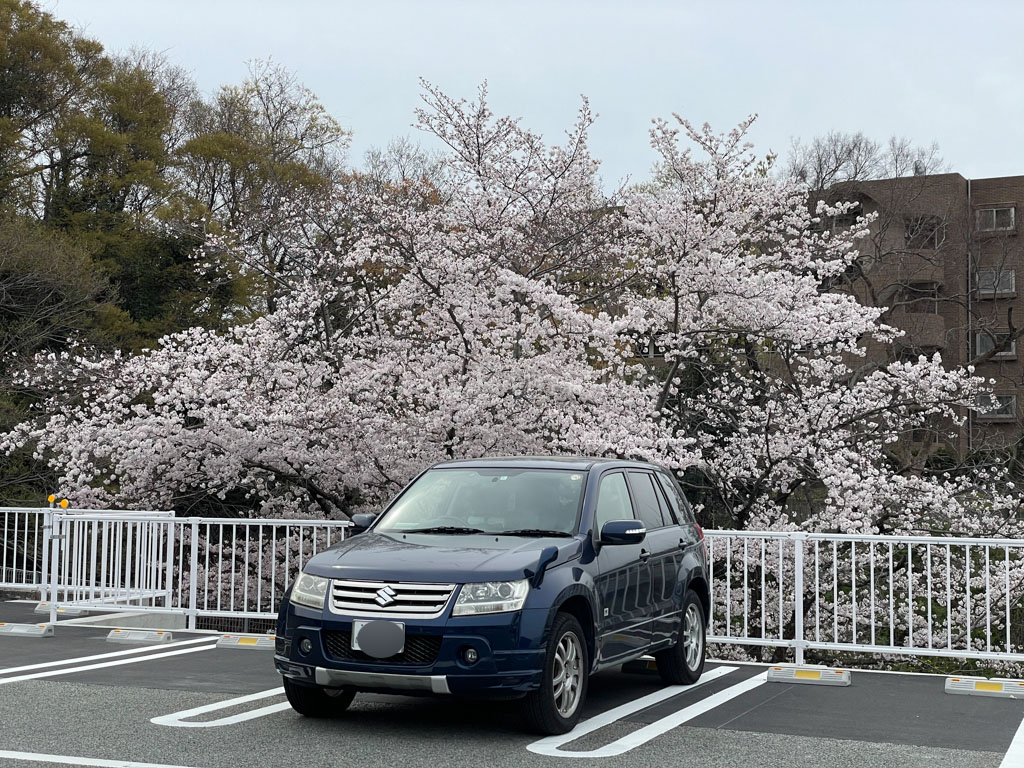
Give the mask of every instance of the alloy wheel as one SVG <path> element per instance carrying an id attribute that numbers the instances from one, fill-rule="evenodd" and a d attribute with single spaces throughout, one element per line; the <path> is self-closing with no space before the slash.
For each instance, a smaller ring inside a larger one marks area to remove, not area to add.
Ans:
<path id="1" fill-rule="evenodd" d="M 573 631 L 567 631 L 559 640 L 556 648 L 552 673 L 552 689 L 556 708 L 562 717 L 570 717 L 575 711 L 579 704 L 583 674 L 582 663 L 583 653 L 579 638 Z"/>
<path id="2" fill-rule="evenodd" d="M 690 604 L 687 609 L 684 619 L 683 639 L 685 660 L 688 669 L 695 670 L 699 667 L 703 648 L 702 618 L 698 605 Z"/>

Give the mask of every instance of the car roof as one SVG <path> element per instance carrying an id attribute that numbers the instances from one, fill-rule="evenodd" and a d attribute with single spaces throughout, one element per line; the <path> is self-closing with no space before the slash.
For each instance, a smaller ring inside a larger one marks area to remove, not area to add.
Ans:
<path id="1" fill-rule="evenodd" d="M 614 466 L 653 469 L 663 469 L 656 465 L 645 462 L 602 457 L 560 456 L 514 456 L 510 457 L 487 457 L 468 459 L 451 460 L 435 464 L 430 468 L 496 468 L 509 467 L 541 469 L 552 469 L 587 470 Z"/>

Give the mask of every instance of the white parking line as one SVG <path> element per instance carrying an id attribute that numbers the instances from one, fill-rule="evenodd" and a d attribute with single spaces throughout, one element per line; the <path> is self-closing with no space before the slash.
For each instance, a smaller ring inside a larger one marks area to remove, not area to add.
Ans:
<path id="1" fill-rule="evenodd" d="M 562 751 L 561 746 L 675 695 L 693 690 L 738 668 L 725 666 L 716 668 L 705 673 L 698 682 L 689 686 L 673 686 L 616 708 L 583 722 L 569 733 L 544 738 L 527 746 L 531 752 L 548 756 L 576 758 L 600 758 L 620 755 L 734 698 L 758 687 L 767 681 L 766 672 L 745 680 L 645 726 L 607 745 L 591 751 Z"/>
<path id="2" fill-rule="evenodd" d="M 143 662 L 173 656 L 201 651 L 214 650 L 217 645 L 213 643 L 202 647 L 190 648 L 147 655 L 140 658 L 125 659 L 62 669 L 46 671 L 0 679 L 0 685 L 17 682 L 93 670 L 115 666 Z"/>
<path id="3" fill-rule="evenodd" d="M 80 766 L 92 766 L 98 768 L 191 768 L 188 766 L 119 760 L 100 759 L 61 755 L 0 750 L 0 759 L 17 760 Z"/>
<path id="4" fill-rule="evenodd" d="M 191 728 L 209 728 L 229 725 L 249 720 L 279 712 L 290 708 L 290 703 L 284 702 L 214 720 L 198 722 L 185 722 L 186 719 L 277 695 L 283 695 L 284 690 L 280 687 L 265 691 L 243 696 L 166 715 L 152 718 L 151 722 L 158 725 Z"/>
<path id="5" fill-rule="evenodd" d="M 1024 721 L 1022 721 L 1016 732 L 1014 737 L 1000 765 L 1000 768 L 1018 768 L 1024 764 Z"/>
<path id="6" fill-rule="evenodd" d="M 12 673 L 57 666 L 61 666 L 100 659 L 134 655 L 180 646 L 191 645 L 204 642 L 210 642 L 210 637 L 168 643 L 158 646 L 153 646 L 86 656 L 8 668 L 0 669 L 0 676 Z"/>

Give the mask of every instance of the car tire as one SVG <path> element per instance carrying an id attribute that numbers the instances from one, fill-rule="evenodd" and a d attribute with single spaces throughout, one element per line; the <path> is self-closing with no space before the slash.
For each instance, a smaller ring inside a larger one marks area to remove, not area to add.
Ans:
<path id="1" fill-rule="evenodd" d="M 706 654 L 706 621 L 703 607 L 694 590 L 687 590 L 683 602 L 679 633 L 676 644 L 672 647 L 655 654 L 657 669 L 663 683 L 675 685 L 689 685 L 697 682 L 703 671 Z"/>
<path id="2" fill-rule="evenodd" d="M 523 711 L 530 730 L 547 735 L 563 734 L 573 729 L 579 721 L 586 697 L 590 667 L 586 637 L 578 620 L 568 613 L 559 613 L 554 620 L 546 653 L 541 687 L 527 695 L 523 703 Z M 568 680 L 571 688 L 566 692 L 565 685 Z"/>
<path id="3" fill-rule="evenodd" d="M 304 716 L 314 718 L 328 718 L 338 716 L 346 710 L 352 702 L 355 696 L 355 690 L 348 688 L 328 688 L 320 686 L 303 685 L 288 678 L 283 678 L 284 689 L 287 699 L 293 710 Z"/>

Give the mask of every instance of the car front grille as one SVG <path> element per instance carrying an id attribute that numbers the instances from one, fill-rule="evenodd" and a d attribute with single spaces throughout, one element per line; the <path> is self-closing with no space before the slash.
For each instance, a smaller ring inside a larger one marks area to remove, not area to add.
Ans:
<path id="1" fill-rule="evenodd" d="M 434 618 L 442 614 L 455 588 L 455 584 L 409 583 L 398 583 L 352 580 L 332 580 L 331 608 L 335 613 L 392 617 L 401 616 L 424 618 Z"/>
<path id="2" fill-rule="evenodd" d="M 322 635 L 327 655 L 334 659 L 395 664 L 426 665 L 433 663 L 437 657 L 443 638 L 439 635 L 410 634 L 406 636 L 404 651 L 386 659 L 377 659 L 351 647 L 351 632 L 336 630 L 323 630 Z"/>

